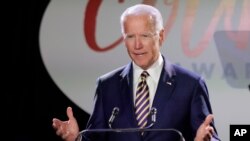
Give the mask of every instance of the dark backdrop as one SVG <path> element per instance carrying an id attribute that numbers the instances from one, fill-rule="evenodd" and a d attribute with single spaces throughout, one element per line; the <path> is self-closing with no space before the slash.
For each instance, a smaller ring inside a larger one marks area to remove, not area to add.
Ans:
<path id="1" fill-rule="evenodd" d="M 55 84 L 49 75 L 42 61 L 39 50 L 39 30 L 42 17 L 45 10 L 50 0 L 35 1 L 37 0 L 31 0 L 29 1 L 20 1 L 16 3 L 13 3 L 14 7 L 13 8 L 15 12 L 9 17 L 14 24 L 14 28 L 10 29 L 15 33 L 11 37 L 11 63 L 12 67 L 11 76 L 11 87 L 7 94 L 9 100 L 7 104 L 11 109 L 7 111 L 7 117 L 11 124 L 8 124 L 8 133 L 15 133 L 10 135 L 11 141 L 14 135 L 14 141 L 59 141 L 61 140 L 55 133 L 52 127 L 52 118 L 57 117 L 64 120 L 67 120 L 66 111 L 67 106 L 72 106 L 73 108 L 74 114 L 80 125 L 80 130 L 84 129 L 89 116 L 89 115 L 82 110 L 65 96 Z"/>

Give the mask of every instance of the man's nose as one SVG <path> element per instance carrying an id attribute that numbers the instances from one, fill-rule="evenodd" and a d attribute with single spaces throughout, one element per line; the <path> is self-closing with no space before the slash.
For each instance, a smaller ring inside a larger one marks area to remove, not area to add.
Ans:
<path id="1" fill-rule="evenodd" d="M 140 37 L 141 36 L 136 36 L 135 41 L 135 49 L 138 49 L 142 48 L 142 41 Z"/>

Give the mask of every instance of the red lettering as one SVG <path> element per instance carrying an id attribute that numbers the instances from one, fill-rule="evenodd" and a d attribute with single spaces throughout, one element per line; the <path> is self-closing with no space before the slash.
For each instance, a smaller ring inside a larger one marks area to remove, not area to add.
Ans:
<path id="1" fill-rule="evenodd" d="M 121 37 L 114 42 L 109 45 L 105 47 L 102 47 L 97 44 L 95 35 L 96 27 L 96 20 L 99 7 L 101 6 L 102 0 L 89 0 L 89 1 L 86 7 L 84 23 L 84 33 L 88 46 L 93 50 L 98 52 L 102 52 L 110 50 L 114 48 L 121 43 L 123 39 Z M 179 2 L 179 0 L 175 0 L 174 2 L 168 2 L 168 0 L 165 0 L 165 4 L 166 6 L 173 5 L 172 8 L 172 10 L 168 19 L 165 25 L 165 34 L 167 35 L 169 32 L 176 18 Z M 154 0 L 145 0 L 141 2 L 143 3 L 152 5 L 156 5 L 156 1 Z M 121 3 L 125 1 L 124 0 L 120 0 L 117 2 Z"/>
<path id="2" fill-rule="evenodd" d="M 241 10 L 241 14 L 239 18 L 239 24 L 235 33 L 233 30 L 232 23 L 232 19 L 234 11 L 233 12 L 234 8 L 233 3 L 228 3 L 227 10 L 227 12 L 225 16 L 225 28 L 228 38 L 232 40 L 235 44 L 238 49 L 246 49 L 247 47 L 250 43 L 249 39 L 250 35 L 250 15 L 249 16 L 250 10 L 250 3 L 248 0 L 244 0 Z M 234 0 L 233 2 L 235 2 Z"/>
<path id="3" fill-rule="evenodd" d="M 184 18 L 183 26 L 182 31 L 182 37 L 181 41 L 183 50 L 186 55 L 190 57 L 196 57 L 202 53 L 207 48 L 210 41 L 213 36 L 213 34 L 220 19 L 220 16 L 221 18 L 224 12 L 225 14 L 225 29 L 228 30 L 232 30 L 232 27 L 230 21 L 231 16 L 232 18 L 232 12 L 233 14 L 232 8 L 235 4 L 235 0 L 222 0 L 218 7 L 215 11 L 214 16 L 209 24 L 207 29 L 199 42 L 195 48 L 190 48 L 190 39 L 192 31 L 193 24 L 197 10 L 198 4 L 199 4 L 199 0 L 189 0 L 187 3 L 187 7 L 186 14 Z M 249 24 L 250 26 L 249 17 L 249 2 L 246 0 L 244 4 L 243 2 L 242 15 L 241 13 L 239 28 L 237 29 L 241 29 L 243 28 L 249 30 Z M 239 35 L 237 36 L 231 32 L 230 33 L 231 38 L 238 42 L 239 41 L 238 39 L 243 37 L 244 36 L 243 46 L 246 46 L 247 42 L 246 41 L 248 35 Z M 242 41 L 240 44 L 242 48 Z"/>
<path id="4" fill-rule="evenodd" d="M 204 33 L 200 40 L 194 48 L 190 48 L 190 41 L 193 25 L 196 15 L 200 0 L 187 0 L 187 7 L 185 13 L 183 25 L 182 27 L 181 46 L 185 55 L 189 57 L 195 57 L 199 56 L 203 52 L 204 52 L 212 38 L 221 17 L 225 14 L 225 30 L 232 31 L 232 26 L 231 19 L 233 16 L 233 8 L 235 4 L 235 0 L 223 0 L 219 3 L 218 7 L 214 12 L 214 16 L 213 16 Z M 91 49 L 98 52 L 102 52 L 110 50 L 114 48 L 119 45 L 122 41 L 122 37 L 120 37 L 115 41 L 109 45 L 104 47 L 99 46 L 96 41 L 96 35 L 95 37 L 96 27 L 96 22 L 98 10 L 101 5 L 102 0 L 89 0 L 86 7 L 84 23 L 84 34 L 86 38 L 86 42 Z M 248 0 L 244 0 L 244 2 L 242 5 L 242 10 L 240 15 L 239 22 L 238 31 L 250 31 L 250 19 L 249 15 L 250 11 L 250 3 Z M 164 26 L 165 30 L 165 35 L 167 36 L 171 30 L 177 16 L 177 12 L 179 8 L 179 0 L 172 1 L 164 0 L 166 6 L 172 5 L 171 11 L 166 22 Z M 248 34 L 243 34 L 239 32 L 227 32 L 230 39 L 238 43 L 237 48 L 245 48 L 249 43 L 248 38 L 250 35 Z M 156 5 L 156 0 L 143 0 L 142 3 L 153 5 Z M 125 0 L 118 0 L 119 3 L 123 3 Z"/>
<path id="5" fill-rule="evenodd" d="M 102 0 L 89 0 L 89 1 L 86 7 L 85 17 L 84 24 L 84 33 L 86 40 L 87 43 L 89 47 L 95 51 L 100 52 L 108 51 L 108 50 L 112 49 L 122 42 L 122 37 L 121 37 L 114 42 L 109 45 L 105 47 L 101 47 L 97 44 L 95 36 L 96 26 L 96 21 L 98 10 L 102 2 Z M 118 1 L 121 2 L 122 2 L 122 0 Z"/>
<path id="6" fill-rule="evenodd" d="M 169 0 L 165 0 L 165 5 L 168 6 L 172 6 L 171 11 L 169 15 L 169 18 L 167 19 L 164 27 L 165 31 L 165 38 L 167 37 L 170 31 L 171 30 L 177 16 L 177 14 L 179 7 L 179 0 L 175 0 L 170 2 L 167 1 Z"/>

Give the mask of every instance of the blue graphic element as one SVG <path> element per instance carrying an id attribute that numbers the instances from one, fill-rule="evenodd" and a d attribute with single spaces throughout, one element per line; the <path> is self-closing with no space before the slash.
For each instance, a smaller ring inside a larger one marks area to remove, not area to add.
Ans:
<path id="1" fill-rule="evenodd" d="M 250 31 L 218 31 L 214 33 L 214 38 L 216 46 L 223 69 L 223 79 L 225 79 L 230 86 L 234 88 L 247 88 L 250 83 Z"/>

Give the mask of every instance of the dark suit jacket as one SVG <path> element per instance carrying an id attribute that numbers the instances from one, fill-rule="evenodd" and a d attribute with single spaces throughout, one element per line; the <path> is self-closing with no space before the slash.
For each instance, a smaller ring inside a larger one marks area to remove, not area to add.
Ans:
<path id="1" fill-rule="evenodd" d="M 183 135 L 186 141 L 193 141 L 198 128 L 208 114 L 212 113 L 211 104 L 210 106 L 208 91 L 205 83 L 199 76 L 176 65 L 171 64 L 164 58 L 164 66 L 161 73 L 158 85 L 152 107 L 157 108 L 156 122 L 152 128 L 152 129 L 167 128 L 171 128 L 179 130 Z M 118 107 L 120 110 L 112 125 L 113 128 L 137 128 L 133 98 L 133 72 L 132 63 L 131 63 L 123 67 L 117 69 L 99 78 L 98 80 L 95 98 L 95 105 L 94 110 L 87 125 L 87 129 L 109 129 L 108 122 L 114 107 Z M 138 133 L 116 133 L 112 132 L 93 134 L 90 132 L 86 132 L 86 136 L 96 141 L 177 141 L 177 135 L 172 132 L 145 132 L 143 136 Z M 213 136 L 217 137 L 217 133 Z M 215 128 L 213 124 L 211 125 Z"/>

